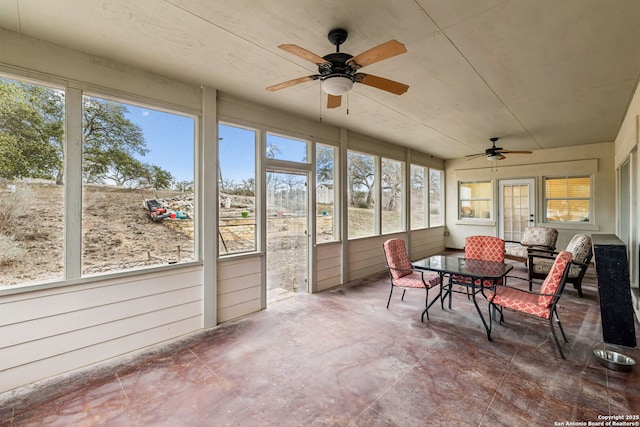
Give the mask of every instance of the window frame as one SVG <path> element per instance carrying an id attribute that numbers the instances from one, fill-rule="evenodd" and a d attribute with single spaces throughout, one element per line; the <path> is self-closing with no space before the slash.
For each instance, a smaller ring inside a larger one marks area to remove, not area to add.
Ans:
<path id="1" fill-rule="evenodd" d="M 590 225 L 594 224 L 593 216 L 594 212 L 594 191 L 593 174 L 580 174 L 578 175 L 544 176 L 542 178 L 543 190 L 542 189 L 543 205 L 543 222 L 556 225 L 563 224 L 571 224 L 576 225 L 581 224 Z M 548 215 L 548 201 L 584 201 L 584 200 L 588 201 L 589 206 L 588 221 L 580 220 L 559 220 L 550 219 Z M 547 197 L 547 182 L 551 180 L 565 180 L 566 186 L 565 188 L 568 189 L 569 179 L 589 178 L 589 198 L 577 197 L 564 197 L 560 198 L 556 197 Z"/>
<path id="2" fill-rule="evenodd" d="M 347 149 L 346 164 L 345 189 L 347 204 L 346 208 L 347 212 L 347 223 L 350 222 L 349 210 L 350 204 L 349 198 L 350 178 L 349 172 L 350 154 L 353 153 L 357 155 L 369 157 L 372 159 L 373 167 L 373 186 L 371 190 L 373 201 L 373 206 L 371 210 L 373 211 L 373 229 L 370 234 L 354 236 L 350 235 L 351 227 L 348 227 L 346 239 L 350 240 L 373 237 L 381 235 L 381 225 L 380 202 L 379 202 L 381 193 L 380 188 L 380 179 L 381 160 L 380 156 L 353 149 Z"/>
<path id="3" fill-rule="evenodd" d="M 380 167 L 378 172 L 374 178 L 374 181 L 380 183 L 380 203 L 376 204 L 379 211 L 380 223 L 380 235 L 392 234 L 405 232 L 407 231 L 406 216 L 406 193 L 406 162 L 401 160 L 385 157 L 380 157 Z M 400 168 L 400 175 L 399 182 L 400 186 L 399 197 L 399 229 L 389 231 L 385 230 L 385 226 L 383 213 L 384 211 L 383 207 L 385 199 L 384 194 L 383 172 L 385 161 L 398 164 Z"/>
<path id="4" fill-rule="evenodd" d="M 457 219 L 459 221 L 473 223 L 482 223 L 493 222 L 495 217 L 494 200 L 495 198 L 493 180 L 489 179 L 484 180 L 471 180 L 459 181 L 457 186 L 458 192 L 457 202 L 458 206 Z M 463 202 L 488 202 L 489 210 L 489 217 L 481 217 L 471 216 L 473 217 L 462 216 L 463 206 Z M 462 198 L 462 186 L 466 184 L 487 184 L 489 187 L 490 198 L 475 198 L 471 197 L 467 198 Z"/>
<path id="5" fill-rule="evenodd" d="M 318 214 L 318 200 L 317 196 L 318 186 L 323 184 L 319 184 L 317 179 L 318 173 L 318 157 L 317 155 L 319 146 L 330 148 L 333 152 L 333 168 L 332 172 L 333 198 L 333 237 L 329 240 L 318 241 L 318 219 L 316 218 L 315 223 L 316 229 L 314 238 L 317 245 L 332 243 L 341 241 L 340 234 L 340 217 L 341 213 L 340 204 L 341 199 L 340 194 L 340 169 L 339 165 L 340 155 L 340 149 L 334 145 L 319 141 L 314 141 L 310 149 L 313 153 L 313 181 L 315 188 L 314 203 L 315 201 L 314 211 L 317 218 Z"/>
<path id="6" fill-rule="evenodd" d="M 254 214 L 255 218 L 254 222 L 253 245 L 253 249 L 244 250 L 235 252 L 227 252 L 223 253 L 224 246 L 218 243 L 217 258 L 222 259 L 233 257 L 248 255 L 254 255 L 261 251 L 260 227 L 262 223 L 261 220 L 261 203 L 260 198 L 263 197 L 262 186 L 261 171 L 264 166 L 260 163 L 260 158 L 266 154 L 266 148 L 260 142 L 264 132 L 258 127 L 243 124 L 238 122 L 225 120 L 217 120 L 218 140 L 217 147 L 218 153 L 217 158 L 218 162 L 217 169 L 218 174 L 217 185 L 217 195 L 220 199 L 220 171 L 221 167 L 219 150 L 221 137 L 220 136 L 220 126 L 226 126 L 240 129 L 250 131 L 254 133 L 254 201 Z M 218 240 L 221 236 L 220 229 L 220 202 L 216 205 L 218 210 L 217 221 L 215 226 L 218 233 Z M 261 153 L 263 149 L 265 153 Z"/>
<path id="7" fill-rule="evenodd" d="M 80 281 L 87 284 L 122 277 L 132 277 L 164 271 L 179 269 L 202 264 L 202 246 L 200 234 L 202 220 L 198 214 L 201 209 L 201 171 L 199 164 L 202 154 L 202 110 L 161 100 L 122 92 L 75 81 L 72 86 L 67 79 L 43 75 L 37 78 L 19 73 L 0 73 L 0 77 L 8 80 L 35 85 L 62 91 L 65 99 L 64 114 L 64 153 L 63 158 L 64 178 L 64 225 L 63 274 L 61 278 L 46 279 L 34 282 L 26 282 L 13 285 L 0 285 L 0 292 L 22 292 L 26 290 L 58 288 L 76 284 Z M 93 97 L 157 111 L 192 118 L 194 123 L 193 136 L 193 168 L 195 212 L 193 246 L 193 259 L 185 262 L 159 264 L 121 270 L 112 270 L 87 274 L 82 274 L 82 237 L 83 231 L 82 214 L 83 210 L 82 199 L 83 178 L 82 173 L 82 152 L 83 100 L 85 96 Z"/>
<path id="8" fill-rule="evenodd" d="M 440 169 L 434 168 L 427 168 L 428 178 L 427 199 L 428 203 L 426 207 L 427 211 L 427 220 L 428 228 L 431 228 L 445 226 L 446 222 L 445 211 L 445 202 L 446 204 L 445 191 L 446 188 L 445 183 L 445 171 Z M 440 176 L 440 200 L 439 198 L 440 208 L 441 212 L 439 214 L 440 220 L 440 224 L 432 224 L 431 215 L 431 206 L 433 199 L 431 196 L 432 183 L 431 174 L 432 171 L 437 171 Z"/>

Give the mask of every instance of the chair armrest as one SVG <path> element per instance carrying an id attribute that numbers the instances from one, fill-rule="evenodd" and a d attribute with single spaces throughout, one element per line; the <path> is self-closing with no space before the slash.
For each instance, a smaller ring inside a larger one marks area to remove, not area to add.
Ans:
<path id="1" fill-rule="evenodd" d="M 541 258 L 550 259 L 552 260 L 556 258 L 558 254 L 558 252 L 552 250 L 541 248 L 534 247 L 529 247 L 527 251 L 528 252 L 528 256 L 529 258 L 536 257 Z"/>

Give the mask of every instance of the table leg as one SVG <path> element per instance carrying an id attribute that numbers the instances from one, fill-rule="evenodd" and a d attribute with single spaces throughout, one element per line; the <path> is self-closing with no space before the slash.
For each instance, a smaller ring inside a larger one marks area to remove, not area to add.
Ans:
<path id="1" fill-rule="evenodd" d="M 477 293 L 484 291 L 481 287 L 478 292 L 475 291 L 475 281 L 476 280 L 472 281 L 472 294 L 473 302 L 484 326 L 487 334 L 487 337 L 488 341 L 492 341 L 491 336 L 491 331 L 490 327 L 487 323 L 477 302 L 476 297 Z M 480 279 L 480 286 L 482 287 L 483 286 L 484 280 Z"/>

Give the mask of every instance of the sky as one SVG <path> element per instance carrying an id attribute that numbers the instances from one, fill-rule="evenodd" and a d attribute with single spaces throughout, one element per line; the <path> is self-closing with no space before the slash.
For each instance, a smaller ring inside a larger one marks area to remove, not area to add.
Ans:
<path id="1" fill-rule="evenodd" d="M 157 165 L 171 173 L 177 181 L 194 181 L 194 130 L 195 123 L 193 118 L 130 105 L 126 105 L 128 112 L 125 117 L 142 127 L 149 154 L 137 158 L 143 162 Z M 220 167 L 223 179 L 239 184 L 244 180 L 255 177 L 256 139 L 256 130 L 221 124 L 219 128 L 219 155 Z M 306 154 L 307 146 L 305 142 L 275 135 L 267 134 L 267 146 L 272 145 L 277 147 L 273 158 L 301 162 L 306 162 L 307 158 Z"/>
<path id="2" fill-rule="evenodd" d="M 150 151 L 144 156 L 135 156 L 144 163 L 154 164 L 170 172 L 176 181 L 194 181 L 194 148 L 195 122 L 193 118 L 130 105 L 126 105 L 128 112 L 125 117 L 142 128 L 147 147 Z"/>

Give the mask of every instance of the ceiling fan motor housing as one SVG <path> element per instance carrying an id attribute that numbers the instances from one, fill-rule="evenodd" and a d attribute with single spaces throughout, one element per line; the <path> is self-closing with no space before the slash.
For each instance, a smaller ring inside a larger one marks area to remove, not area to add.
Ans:
<path id="1" fill-rule="evenodd" d="M 338 53 L 339 51 L 339 46 L 345 42 L 349 33 L 346 30 L 342 29 L 333 29 L 335 30 L 331 30 L 328 34 L 328 38 L 331 43 L 336 46 L 337 50 Z"/>

